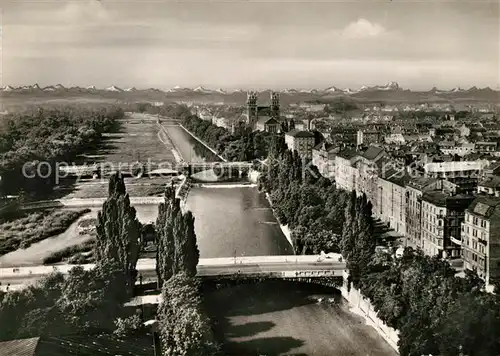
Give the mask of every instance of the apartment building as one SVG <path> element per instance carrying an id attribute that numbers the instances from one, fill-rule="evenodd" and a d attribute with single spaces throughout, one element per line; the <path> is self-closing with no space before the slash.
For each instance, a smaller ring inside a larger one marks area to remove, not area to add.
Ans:
<path id="1" fill-rule="evenodd" d="M 422 195 L 421 202 L 421 237 L 422 243 L 421 247 L 424 253 L 431 256 L 439 256 L 443 258 L 456 258 L 460 257 L 461 246 L 456 241 L 461 234 L 461 223 L 464 221 L 465 211 L 475 197 L 468 195 L 453 195 L 442 190 L 427 191 Z"/>
<path id="2" fill-rule="evenodd" d="M 359 154 L 353 159 L 352 163 L 357 169 L 358 177 L 355 188 L 359 194 L 365 193 L 368 200 L 372 203 L 373 211 L 379 211 L 379 195 L 378 177 L 383 174 L 386 168 L 385 166 L 390 164 L 387 153 L 382 148 L 374 146 L 370 146 L 366 151 L 361 154 Z"/>
<path id="3" fill-rule="evenodd" d="M 461 143 L 463 144 L 458 144 L 454 145 L 451 147 L 444 146 L 440 146 L 440 149 L 443 154 L 449 155 L 454 156 L 452 155 L 457 155 L 462 157 L 471 154 L 475 152 L 475 144 L 473 143 Z"/>
<path id="4" fill-rule="evenodd" d="M 500 278 L 500 198 L 492 197 L 480 197 L 475 199 L 465 212 L 465 218 L 462 227 L 461 243 L 462 249 L 461 255 L 464 262 L 464 267 L 470 270 L 476 270 L 478 275 L 482 278 L 489 284 L 492 278 Z"/>
<path id="5" fill-rule="evenodd" d="M 356 167 L 352 165 L 352 162 L 358 154 L 355 149 L 346 149 L 338 152 L 335 158 L 335 181 L 337 188 L 342 189 L 349 191 L 356 189 L 357 185 L 357 180 L 359 175 L 359 171 Z"/>
<path id="6" fill-rule="evenodd" d="M 313 133 L 308 131 L 291 130 L 285 134 L 285 141 L 289 150 L 293 151 L 297 151 L 300 156 L 307 159 L 312 159 L 312 150 L 314 146 L 315 142 L 315 138 Z"/>
<path id="7" fill-rule="evenodd" d="M 464 193 L 474 193 L 477 189 L 478 180 L 485 168 L 489 165 L 488 161 L 479 160 L 475 161 L 444 162 L 438 162 L 428 163 L 424 165 L 425 176 L 435 178 L 444 179 L 458 185 Z"/>
<path id="8" fill-rule="evenodd" d="M 329 178 L 334 178 L 336 173 L 335 166 L 335 158 L 340 149 L 341 148 L 333 144 L 328 143 L 324 141 L 313 148 L 312 153 L 312 163 L 317 167 L 319 171 L 324 177 Z"/>
<path id="9" fill-rule="evenodd" d="M 493 196 L 498 197 L 500 197 L 500 176 L 494 176 L 490 177 L 487 177 L 482 179 L 478 184 L 478 193 L 480 194 Z"/>
<path id="10" fill-rule="evenodd" d="M 480 142 L 476 142 L 475 144 L 475 148 L 477 152 L 484 153 L 488 153 L 495 152 L 497 149 L 497 142 L 490 142 L 482 141 Z"/>
<path id="11" fill-rule="evenodd" d="M 421 199 L 424 192 L 431 191 L 439 188 L 441 181 L 436 179 L 421 177 L 415 178 L 408 181 L 405 187 L 406 193 L 405 205 L 406 215 L 406 235 L 411 244 L 418 248 L 422 248 L 421 233 Z"/>
<path id="12" fill-rule="evenodd" d="M 404 176 L 400 176 L 397 171 L 393 173 L 395 174 L 386 178 L 380 177 L 378 181 L 379 183 L 379 210 L 377 214 L 382 221 L 387 222 L 393 230 L 402 235 L 406 235 L 406 188 L 405 188 L 408 178 Z"/>

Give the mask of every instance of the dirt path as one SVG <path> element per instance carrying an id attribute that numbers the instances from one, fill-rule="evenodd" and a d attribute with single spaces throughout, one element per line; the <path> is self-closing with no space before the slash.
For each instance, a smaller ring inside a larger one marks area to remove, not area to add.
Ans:
<path id="1" fill-rule="evenodd" d="M 79 244 L 91 239 L 91 236 L 87 235 L 79 235 L 77 227 L 79 221 L 98 214 L 95 212 L 91 212 L 82 216 L 72 224 L 70 226 L 65 232 L 33 244 L 29 247 L 25 249 L 19 249 L 4 255 L 0 257 L 0 267 L 35 265 L 39 265 L 43 263 L 43 259 L 53 253 L 62 250 L 67 247 Z"/>

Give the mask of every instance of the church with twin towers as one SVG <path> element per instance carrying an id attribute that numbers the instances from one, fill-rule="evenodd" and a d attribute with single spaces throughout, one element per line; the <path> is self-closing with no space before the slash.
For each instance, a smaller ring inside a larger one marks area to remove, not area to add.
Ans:
<path id="1" fill-rule="evenodd" d="M 262 106 L 258 104 L 258 92 L 252 91 L 247 93 L 247 125 L 255 130 L 270 132 L 278 132 L 280 128 L 280 98 L 278 92 L 270 91 L 270 100 L 269 105 Z"/>

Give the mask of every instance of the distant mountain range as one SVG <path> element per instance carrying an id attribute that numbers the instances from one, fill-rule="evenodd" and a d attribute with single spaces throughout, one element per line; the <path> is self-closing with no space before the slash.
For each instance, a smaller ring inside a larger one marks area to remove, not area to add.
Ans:
<path id="1" fill-rule="evenodd" d="M 296 89 L 292 88 L 279 90 L 283 97 L 290 97 L 287 99 L 310 100 L 328 98 L 335 96 L 346 96 L 363 100 L 382 100 L 391 99 L 404 101 L 409 100 L 447 100 L 464 99 L 488 101 L 500 101 L 500 92 L 489 88 L 481 88 L 473 87 L 468 89 L 456 88 L 449 90 L 441 90 L 435 87 L 427 91 L 414 91 L 402 88 L 395 82 L 390 82 L 385 85 L 363 86 L 358 89 L 344 88 L 333 86 L 323 89 Z M 18 94 L 51 95 L 62 96 L 76 94 L 121 95 L 128 98 L 130 95 L 141 96 L 141 94 L 152 95 L 157 99 L 165 97 L 194 99 L 200 97 L 209 97 L 220 98 L 237 96 L 240 102 L 246 95 L 246 91 L 241 89 L 234 90 L 210 89 L 199 86 L 193 89 L 177 86 L 165 91 L 153 88 L 145 89 L 138 89 L 134 87 L 123 89 L 114 85 L 109 87 L 99 89 L 94 86 L 84 87 L 65 87 L 60 84 L 53 86 L 41 87 L 37 84 L 29 86 L 15 87 L 8 85 L 0 89 L 0 93 L 3 97 Z M 270 91 L 266 89 L 262 94 Z"/>

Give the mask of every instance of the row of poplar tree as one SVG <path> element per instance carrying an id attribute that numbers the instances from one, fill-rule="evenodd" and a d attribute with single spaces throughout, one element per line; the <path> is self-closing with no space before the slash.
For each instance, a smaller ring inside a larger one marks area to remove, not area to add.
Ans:
<path id="1" fill-rule="evenodd" d="M 315 167 L 302 160 L 297 153 L 287 150 L 283 137 L 276 137 L 271 147 L 271 154 L 261 175 L 260 187 L 270 195 L 276 213 L 281 223 L 288 225 L 291 230 L 296 254 L 315 254 L 321 251 L 338 252 L 346 259 L 351 285 L 360 290 L 362 294 L 370 300 L 381 320 L 399 331 L 399 353 L 403 356 L 438 355 L 444 356 L 471 355 L 499 355 L 500 345 L 500 296 L 484 292 L 484 282 L 480 280 L 475 272 L 466 272 L 465 278 L 459 278 L 448 262 L 436 257 L 427 256 L 410 248 L 405 249 L 402 256 L 398 258 L 391 252 L 376 251 L 377 239 L 374 229 L 371 204 L 365 196 L 335 188 L 335 184 L 321 176 Z"/>
<path id="2" fill-rule="evenodd" d="M 210 321 L 203 312 L 199 281 L 195 278 L 199 255 L 194 228 L 194 218 L 191 212 L 182 212 L 180 200 L 175 197 L 174 187 L 168 187 L 165 192 L 165 202 L 160 204 L 155 230 L 157 247 L 156 268 L 159 286 L 162 291 L 162 299 L 157 312 L 162 355 L 214 355 L 218 349 L 212 333 Z M 140 249 L 140 239 L 142 227 L 136 216 L 136 211 L 130 204 L 123 177 L 114 174 L 109 181 L 109 196 L 98 216 L 96 250 L 96 261 L 112 260 L 118 263 L 127 276 L 126 288 L 132 296 L 137 273 L 136 268 Z"/>

